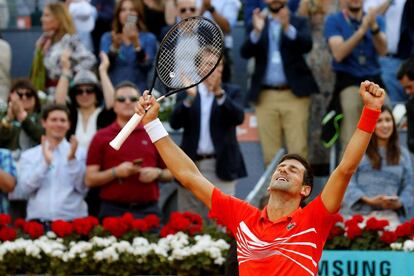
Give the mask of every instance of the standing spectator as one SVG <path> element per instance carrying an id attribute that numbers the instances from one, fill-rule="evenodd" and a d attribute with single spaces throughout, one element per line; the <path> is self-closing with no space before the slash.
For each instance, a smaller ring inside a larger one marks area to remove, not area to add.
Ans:
<path id="1" fill-rule="evenodd" d="M 0 130 L 0 147 L 9 149 L 13 151 L 20 150 L 25 150 L 39 144 L 43 133 L 43 129 L 40 123 L 41 104 L 36 89 L 28 79 L 17 79 L 14 82 L 10 90 L 8 108 L 7 114 L 1 119 Z"/>
<path id="2" fill-rule="evenodd" d="M 223 61 L 221 62 L 212 74 L 202 83 L 195 87 L 188 89 L 186 94 L 178 94 L 178 100 L 170 118 L 170 124 L 173 129 L 184 128 L 181 147 L 184 151 L 196 164 L 202 174 L 228 194 L 235 195 L 236 179 L 247 175 L 242 155 L 236 137 L 236 126 L 243 122 L 244 114 L 240 88 L 233 85 L 222 84 Z M 208 210 L 204 204 L 197 199 L 187 190 L 180 186 L 178 190 L 178 211 L 191 211 L 200 214 L 203 218 L 207 219 Z"/>
<path id="3" fill-rule="evenodd" d="M 109 74 L 112 82 L 116 87 L 121 81 L 127 80 L 133 82 L 138 88 L 144 90 L 147 86 L 147 80 L 148 74 L 152 67 L 156 52 L 156 37 L 151 33 L 147 32 L 147 28 L 144 23 L 143 4 L 140 0 L 120 0 L 117 5 L 115 13 L 112 32 L 108 32 L 103 35 L 101 41 L 101 50 L 108 54 L 110 62 Z"/>
<path id="4" fill-rule="evenodd" d="M 344 116 L 341 126 L 340 139 L 343 151 L 353 132 L 363 106 L 362 102 L 358 95 L 358 88 L 360 83 L 365 80 L 373 81 L 382 87 L 384 87 L 381 77 L 381 71 L 378 59 L 379 55 L 384 55 L 387 51 L 387 43 L 384 31 L 384 25 L 381 17 L 377 17 L 376 10 L 372 8 L 368 13 L 364 13 L 362 7 L 362 0 L 346 0 L 345 9 L 342 11 L 328 16 L 326 21 L 324 30 L 326 39 L 333 56 L 333 68 L 336 73 L 336 78 L 333 99 L 338 99 Z"/>
<path id="5" fill-rule="evenodd" d="M 132 83 L 123 82 L 115 90 L 115 97 L 114 110 L 117 116 L 115 122 L 109 126 L 98 131 L 94 137 L 89 148 L 87 162 L 86 183 L 88 187 L 101 187 L 100 197 L 101 199 L 100 218 L 111 216 L 120 216 L 126 212 L 131 212 L 136 218 L 142 218 L 149 214 L 161 215 L 158 205 L 159 192 L 158 181 L 168 181 L 172 179 L 170 172 L 165 168 L 161 159 L 141 124 L 136 128 L 118 151 L 110 147 L 109 143 L 119 132 L 128 121 L 134 113 L 134 106 L 139 96 L 138 90 Z"/>
<path id="6" fill-rule="evenodd" d="M 199 13 L 203 16 L 211 19 L 217 23 L 223 31 L 224 35 L 224 55 L 226 59 L 226 62 L 223 73 L 223 82 L 231 82 L 231 72 L 232 58 L 231 54 L 233 47 L 233 39 L 231 35 L 231 32 L 235 25 L 236 24 L 240 8 L 241 8 L 241 2 L 238 0 L 197 0 L 197 5 L 200 9 Z"/>
<path id="7" fill-rule="evenodd" d="M 94 52 L 97 57 L 100 51 L 100 43 L 102 35 L 106 32 L 110 32 L 112 28 L 111 26 L 113 19 L 113 13 L 115 9 L 115 0 L 91 0 L 91 4 L 96 7 L 97 13 L 97 17 L 95 23 L 95 27 L 91 33 L 94 47 Z"/>
<path id="8" fill-rule="evenodd" d="M 198 16 L 200 11 L 196 4 L 196 0 L 166 0 L 165 5 L 165 20 L 167 24 L 162 30 L 161 36 L 164 37 L 165 35 L 172 26 L 178 22 L 189 17 Z"/>
<path id="9" fill-rule="evenodd" d="M 364 11 L 368 12 L 372 8 L 377 9 L 378 15 L 382 15 L 385 20 L 385 33 L 387 41 L 387 52 L 384 57 L 380 57 L 379 61 L 381 66 L 381 77 L 384 83 L 388 95 L 392 104 L 395 104 L 399 102 L 404 102 L 407 100 L 407 96 L 396 78 L 396 74 L 399 67 L 404 59 L 408 58 L 408 56 L 402 52 L 402 49 L 407 47 L 407 45 L 402 45 L 410 42 L 403 38 L 403 36 L 408 35 L 402 32 L 402 16 L 406 0 L 366 0 L 364 3 Z"/>
<path id="10" fill-rule="evenodd" d="M 0 34 L 0 103 L 2 102 L 6 102 L 7 100 L 7 95 L 9 91 L 10 85 L 10 77 L 11 61 L 12 55 L 10 46 L 8 42 L 2 38 L 1 33 Z"/>
<path id="11" fill-rule="evenodd" d="M 377 122 L 375 131 L 372 136 L 365 155 L 351 180 L 344 199 L 345 206 L 350 208 L 351 214 L 359 214 L 381 218 L 386 218 L 393 227 L 400 223 L 400 219 L 405 220 L 410 219 L 409 214 L 409 210 L 414 207 L 414 177 L 413 168 L 409 152 L 405 147 L 401 147 L 399 141 L 398 134 L 391 109 L 384 105 L 381 110 L 381 114 Z"/>
<path id="12" fill-rule="evenodd" d="M 16 182 L 16 170 L 14 162 L 12 155 L 10 151 L 6 149 L 0 149 L 0 213 L 8 213 L 8 202 L 7 197 L 5 193 L 12 192 L 15 186 Z"/>
<path id="13" fill-rule="evenodd" d="M 145 24 L 148 28 L 148 32 L 149 31 L 155 35 L 160 42 L 162 39 L 162 35 L 161 37 L 163 27 L 166 26 L 165 15 L 165 9 L 164 0 L 143 0 L 144 6 Z"/>
<path id="14" fill-rule="evenodd" d="M 403 87 L 409 98 L 406 104 L 407 128 L 407 144 L 410 151 L 414 154 L 414 56 L 404 62 L 401 66 L 397 74 L 397 78 L 400 82 Z"/>
<path id="15" fill-rule="evenodd" d="M 318 88 L 313 76 L 304 59 L 304 54 L 309 52 L 312 47 L 312 40 L 309 26 L 306 19 L 291 15 L 286 5 L 287 1 L 266 0 L 269 14 L 262 13 L 257 8 L 253 13 L 253 25 L 250 32 L 241 49 L 241 55 L 245 58 L 255 57 L 255 70 L 253 76 L 248 98 L 254 102 L 265 165 L 269 164 L 282 145 L 283 137 L 286 143 L 288 152 L 300 154 L 307 157 L 307 140 L 310 100 L 308 95 L 318 92 Z"/>
<path id="16" fill-rule="evenodd" d="M 64 105 L 49 105 L 43 110 L 42 117 L 42 124 L 45 130 L 45 136 L 42 137 L 42 144 L 35 147 L 24 152 L 21 157 L 18 181 L 22 188 L 29 196 L 27 211 L 27 220 L 37 220 L 41 222 L 46 226 L 50 226 L 50 222 L 57 219 L 68 220 L 72 220 L 76 218 L 87 216 L 87 206 L 84 200 L 87 189 L 84 184 L 85 164 L 85 152 L 82 148 L 78 148 L 78 144 L 76 138 L 72 137 L 69 143 L 65 138 L 70 126 L 69 111 Z"/>
<path id="17" fill-rule="evenodd" d="M 95 21 L 97 16 L 97 12 L 95 6 L 91 5 L 89 0 L 65 0 L 68 5 L 68 9 L 73 21 L 79 38 L 84 45 L 90 52 L 94 52 L 94 49 L 91 34 L 92 31 L 95 27 Z"/>
<path id="18" fill-rule="evenodd" d="M 112 109 L 114 101 L 114 89 L 108 75 L 109 59 L 105 53 L 101 52 L 101 63 L 99 67 L 99 73 L 102 84 L 102 88 L 97 78 L 93 72 L 84 70 L 77 73 L 73 79 L 71 87 L 69 87 L 69 79 L 64 76 L 70 74 L 70 53 L 64 52 L 61 58 L 61 64 L 64 73 L 60 76 L 56 92 L 56 103 L 61 104 L 67 104 L 70 111 L 70 115 L 71 127 L 68 134 L 76 137 L 80 146 L 87 150 L 92 139 L 98 129 L 108 126 L 116 119 Z M 67 101 L 69 95 L 69 102 Z"/>
<path id="19" fill-rule="evenodd" d="M 88 51 L 75 34 L 75 29 L 67 9 L 63 3 L 50 3 L 45 6 L 41 19 L 43 33 L 36 44 L 35 56 L 33 60 L 31 72 L 31 78 L 33 83 L 37 89 L 42 90 L 48 93 L 50 101 L 54 101 L 54 95 L 59 76 L 63 73 L 60 64 L 60 58 L 63 51 L 68 50 L 72 53 L 71 57 L 72 61 L 72 71 L 75 73 L 82 69 L 89 69 L 94 66 L 96 59 L 92 53 Z"/>
<path id="20" fill-rule="evenodd" d="M 319 138 L 321 134 L 321 124 L 322 118 L 326 110 L 326 104 L 333 91 L 335 76 L 331 67 L 332 58 L 326 41 L 323 34 L 325 18 L 329 14 L 339 10 L 336 1 L 314 0 L 301 0 L 297 15 L 307 17 L 309 20 L 312 34 L 313 44 L 311 52 L 306 55 L 307 63 L 312 71 L 321 93 L 322 94 L 313 94 L 311 98 L 310 126 L 309 149 L 309 159 L 312 164 L 325 164 L 329 162 L 328 151 L 322 145 Z"/>

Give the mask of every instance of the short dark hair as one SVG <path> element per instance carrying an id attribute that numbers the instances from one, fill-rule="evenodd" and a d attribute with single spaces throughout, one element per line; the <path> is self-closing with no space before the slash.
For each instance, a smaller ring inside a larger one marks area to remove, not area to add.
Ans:
<path id="1" fill-rule="evenodd" d="M 140 90 L 133 82 L 129 81 L 123 81 L 121 82 L 115 86 L 114 91 L 115 91 L 115 95 L 116 95 L 119 89 L 127 87 L 135 89 L 138 93 L 139 94 L 141 95 L 141 91 Z"/>
<path id="2" fill-rule="evenodd" d="M 400 80 L 405 76 L 407 76 L 410 80 L 414 80 L 414 57 L 410 57 L 410 58 L 403 62 L 400 67 L 397 73 L 397 79 Z"/>
<path id="3" fill-rule="evenodd" d="M 283 161 L 288 160 L 295 160 L 299 162 L 304 166 L 305 170 L 303 180 L 303 185 L 306 185 L 311 187 L 311 192 L 313 188 L 314 175 L 313 177 L 313 175 L 312 168 L 308 161 L 304 158 L 298 154 L 285 154 L 280 160 L 278 164 L 278 165 L 282 163 Z"/>
<path id="4" fill-rule="evenodd" d="M 70 112 L 66 105 L 58 104 L 49 104 L 44 107 L 42 111 L 42 118 L 43 120 L 47 120 L 48 117 L 51 112 L 56 111 L 62 111 L 66 113 L 69 121 L 70 121 Z"/>

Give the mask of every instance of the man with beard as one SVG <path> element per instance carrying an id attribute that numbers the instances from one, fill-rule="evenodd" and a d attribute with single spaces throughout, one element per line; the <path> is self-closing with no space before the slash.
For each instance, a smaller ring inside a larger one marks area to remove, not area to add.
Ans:
<path id="1" fill-rule="evenodd" d="M 148 90 L 140 99 L 136 109 L 137 114 L 143 117 L 144 127 L 168 168 L 177 180 L 190 191 L 210 209 L 210 217 L 215 219 L 233 233 L 236 239 L 240 275 L 316 275 L 323 248 L 331 227 L 335 221 L 335 214 L 339 210 L 345 191 L 352 176 L 363 156 L 375 127 L 384 101 L 385 91 L 376 84 L 366 81 L 361 84 L 359 93 L 365 106 L 358 125 L 345 151 L 343 159 L 328 180 L 321 194 L 312 201 L 303 209 L 299 207 L 301 201 L 311 194 L 313 179 L 309 164 L 299 155 L 291 154 L 283 157 L 272 176 L 268 190 L 270 195 L 267 205 L 262 211 L 243 201 L 223 193 L 203 176 L 188 156 L 173 142 L 157 117 L 159 109 L 159 105 L 153 97 L 147 98 Z"/>
<path id="2" fill-rule="evenodd" d="M 254 9 L 251 30 L 241 49 L 241 55 L 245 58 L 255 58 L 255 68 L 252 78 L 252 83 L 247 100 L 254 102 L 265 165 L 269 164 L 277 152 L 282 146 L 282 141 L 285 141 L 288 152 L 300 154 L 305 157 L 307 156 L 307 138 L 310 100 L 309 95 L 318 92 L 318 87 L 304 58 L 304 54 L 308 53 L 312 47 L 312 41 L 310 29 L 307 20 L 291 14 L 286 5 L 288 0 L 265 0 L 268 12 L 262 12 L 258 9 Z"/>
<path id="3" fill-rule="evenodd" d="M 387 52 L 387 43 L 384 31 L 384 23 L 381 17 L 377 17 L 377 9 L 370 9 L 367 14 L 362 11 L 363 4 L 363 0 L 345 0 L 345 10 L 329 15 L 325 23 L 324 34 L 333 56 L 333 68 L 336 73 L 336 78 L 333 99 L 338 102 L 344 116 L 341 126 L 340 139 L 343 149 L 351 137 L 360 112 L 361 112 L 363 105 L 358 96 L 358 87 L 361 82 L 365 80 L 370 80 L 384 87 L 381 77 L 381 71 L 379 61 L 379 55 L 385 55 Z"/>

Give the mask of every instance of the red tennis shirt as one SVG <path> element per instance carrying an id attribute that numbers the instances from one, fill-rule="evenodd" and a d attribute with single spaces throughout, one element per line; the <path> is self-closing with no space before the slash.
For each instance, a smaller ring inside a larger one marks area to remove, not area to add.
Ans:
<path id="1" fill-rule="evenodd" d="M 324 245 L 334 220 L 335 216 L 326 209 L 319 196 L 311 202 L 304 208 L 299 208 L 288 216 L 283 217 L 274 222 L 268 219 L 266 207 L 261 211 L 255 207 L 239 199 L 224 194 L 215 187 L 212 198 L 212 208 L 210 212 L 210 217 L 215 219 L 221 224 L 225 225 L 235 236 L 237 243 L 237 251 L 240 275 L 318 275 L 318 265 Z"/>

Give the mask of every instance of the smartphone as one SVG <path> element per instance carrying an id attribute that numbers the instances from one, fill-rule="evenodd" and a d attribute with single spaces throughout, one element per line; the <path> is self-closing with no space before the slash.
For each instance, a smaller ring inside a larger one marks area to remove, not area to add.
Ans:
<path id="1" fill-rule="evenodd" d="M 143 160 L 142 158 L 138 158 L 138 159 L 133 160 L 133 164 L 137 166 L 140 166 L 142 164 Z"/>
<path id="2" fill-rule="evenodd" d="M 130 25 L 135 26 L 137 22 L 138 18 L 138 16 L 130 14 L 127 17 L 126 21 L 126 25 Z"/>

